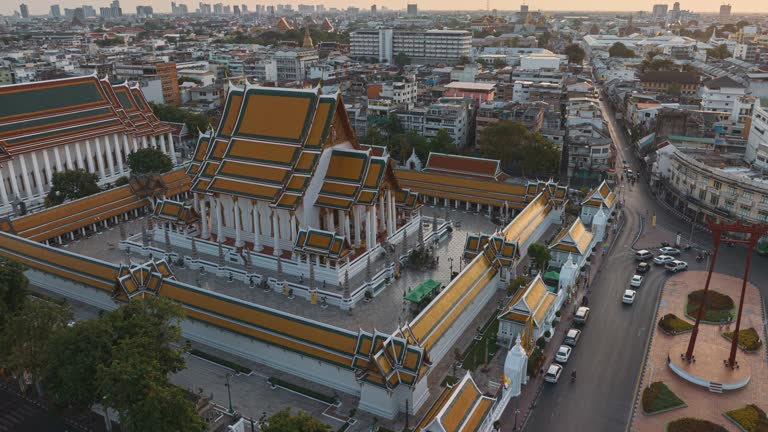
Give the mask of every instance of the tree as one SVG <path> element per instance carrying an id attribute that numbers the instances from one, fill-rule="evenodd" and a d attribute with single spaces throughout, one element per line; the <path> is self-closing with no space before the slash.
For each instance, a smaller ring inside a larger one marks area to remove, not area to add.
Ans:
<path id="1" fill-rule="evenodd" d="M 429 142 L 429 151 L 432 152 L 444 153 L 453 154 L 456 150 L 456 146 L 448 131 L 444 129 L 439 129 L 435 137 L 431 138 Z"/>
<path id="2" fill-rule="evenodd" d="M 534 243 L 529 246 L 528 250 L 528 254 L 535 262 L 538 269 L 542 272 L 546 270 L 551 259 L 551 254 L 549 250 L 545 245 L 538 243 Z"/>
<path id="3" fill-rule="evenodd" d="M 395 57 L 394 59 L 394 63 L 399 66 L 403 66 L 411 64 L 411 60 L 410 57 L 403 52 L 399 52 Z"/>
<path id="4" fill-rule="evenodd" d="M 620 42 L 615 42 L 609 49 L 609 54 L 611 57 L 630 58 L 636 57 L 634 50 L 627 48 L 624 44 Z"/>
<path id="5" fill-rule="evenodd" d="M 67 200 L 73 200 L 82 198 L 101 191 L 97 184 L 98 178 L 96 174 L 88 172 L 82 169 L 73 169 L 53 173 L 52 180 L 52 186 L 45 201 L 47 207 L 58 205 Z"/>
<path id="6" fill-rule="evenodd" d="M 128 408 L 126 412 L 121 411 L 120 417 L 122 430 L 139 432 L 148 431 L 170 431 L 201 432 L 206 429 L 206 425 L 202 418 L 198 415 L 195 404 L 191 403 L 183 390 L 177 387 L 168 385 L 154 385 L 149 390 L 146 397 Z"/>
<path id="7" fill-rule="evenodd" d="M 157 148 L 146 147 L 130 153 L 128 156 L 128 165 L 131 170 L 132 175 L 151 173 L 163 173 L 171 170 L 173 166 L 170 157 Z"/>
<path id="8" fill-rule="evenodd" d="M 11 315 L 5 324 L 0 335 L 0 363 L 14 375 L 20 375 L 25 372 L 30 373 L 38 384 L 48 364 L 48 344 L 56 332 L 66 327 L 72 315 L 68 307 L 39 299 L 32 299 L 24 302 L 21 308 Z"/>
<path id="9" fill-rule="evenodd" d="M 388 118 L 386 124 L 385 128 L 387 132 L 390 137 L 395 134 L 404 132 L 404 130 L 399 118 L 395 113 L 391 113 Z"/>
<path id="10" fill-rule="evenodd" d="M 584 59 L 586 54 L 582 47 L 577 44 L 569 44 L 565 49 L 565 54 L 567 55 L 569 63 L 577 64 L 581 64 Z"/>
<path id="11" fill-rule="evenodd" d="M 667 91 L 670 95 L 675 96 L 679 96 L 681 93 L 681 84 L 677 82 L 674 82 L 669 85 L 669 87 Z"/>
<path id="12" fill-rule="evenodd" d="M 668 59 L 645 59 L 642 63 L 642 69 L 645 71 L 668 71 L 677 70 L 677 66 L 672 60 Z"/>
<path id="13" fill-rule="evenodd" d="M 329 432 L 331 427 L 323 423 L 304 412 L 300 411 L 292 417 L 290 408 L 279 411 L 268 418 L 267 425 L 262 426 L 262 432 Z"/>
<path id="14" fill-rule="evenodd" d="M 521 170 L 523 175 L 541 174 L 546 176 L 555 174 L 559 168 L 560 160 L 560 152 L 554 145 L 539 134 L 529 131 L 522 123 L 509 120 L 501 120 L 482 129 L 478 138 L 478 146 L 480 154 L 484 157 L 500 159 L 505 168 Z"/>
<path id="15" fill-rule="evenodd" d="M 494 68 L 499 69 L 503 68 L 507 66 L 507 63 L 505 59 L 500 58 L 496 58 L 495 60 L 494 58 L 493 64 Z"/>
<path id="16" fill-rule="evenodd" d="M 385 143 L 385 139 L 381 132 L 381 130 L 377 127 L 369 127 L 365 135 L 361 141 L 362 143 L 372 145 L 382 145 Z"/>
<path id="17" fill-rule="evenodd" d="M 12 314 L 19 310 L 24 303 L 28 294 L 28 279 L 24 274 L 25 268 L 21 263 L 4 257 L 0 257 L 0 331 L 2 330 L 4 322 L 9 319 Z"/>
<path id="18" fill-rule="evenodd" d="M 721 44 L 715 48 L 707 50 L 707 55 L 712 58 L 721 60 L 730 57 L 730 53 L 726 44 Z"/>
<path id="19" fill-rule="evenodd" d="M 209 125 L 215 123 L 215 118 L 212 117 L 205 114 L 193 113 L 171 105 L 155 104 L 150 101 L 150 106 L 155 115 L 161 120 L 163 121 L 179 123 L 185 123 L 191 132 L 194 133 L 199 130 L 204 131 L 208 129 Z"/>

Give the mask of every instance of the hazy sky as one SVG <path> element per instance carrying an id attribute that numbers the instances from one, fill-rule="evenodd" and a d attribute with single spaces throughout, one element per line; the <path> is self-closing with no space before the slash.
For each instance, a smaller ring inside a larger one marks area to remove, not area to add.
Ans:
<path id="1" fill-rule="evenodd" d="M 619 1 L 611 0 L 587 0 L 568 2 L 549 0 L 532 0 L 528 2 L 530 10 L 595 10 L 650 11 L 654 3 L 664 3 L 664 1 L 630 0 Z M 291 3 L 295 8 L 298 3 L 313 4 L 323 4 L 327 7 L 335 7 L 344 8 L 348 6 L 354 6 L 368 9 L 372 3 L 398 10 L 404 8 L 408 0 L 399 1 L 341 0 L 310 1 L 264 0 L 239 0 L 235 1 L 221 0 L 205 0 L 206 3 L 247 4 L 252 11 L 254 4 L 264 4 Z M 87 4 L 93 5 L 97 12 L 99 7 L 108 6 L 111 0 L 0 0 L 0 14 L 8 15 L 18 8 L 21 3 L 25 3 L 29 6 L 31 15 L 47 14 L 51 4 L 61 4 L 62 12 L 65 7 L 72 8 Z M 467 9 L 469 5 L 477 9 L 485 8 L 485 0 L 475 0 L 468 2 L 464 0 L 409 0 L 418 4 L 419 8 L 424 10 L 433 9 Z M 136 5 L 151 5 L 157 12 L 170 12 L 170 0 L 120 0 L 124 13 L 135 13 Z M 698 12 L 717 12 L 723 0 L 681 0 L 681 9 L 691 9 Z M 742 0 L 733 3 L 733 13 L 762 12 L 768 13 L 768 3 L 764 0 Z M 518 9 L 521 2 L 490 0 L 491 9 L 507 10 Z M 200 0 L 178 0 L 177 3 L 186 3 L 191 11 L 195 10 Z M 670 10 L 673 1 L 669 0 Z"/>

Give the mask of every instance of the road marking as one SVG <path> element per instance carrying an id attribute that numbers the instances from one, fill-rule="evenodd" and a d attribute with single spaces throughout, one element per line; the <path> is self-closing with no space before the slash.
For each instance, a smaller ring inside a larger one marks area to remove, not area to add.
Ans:
<path id="1" fill-rule="evenodd" d="M 643 327 L 641 327 L 638 332 L 638 337 L 643 336 L 641 335 L 645 332 L 645 328 Z"/>

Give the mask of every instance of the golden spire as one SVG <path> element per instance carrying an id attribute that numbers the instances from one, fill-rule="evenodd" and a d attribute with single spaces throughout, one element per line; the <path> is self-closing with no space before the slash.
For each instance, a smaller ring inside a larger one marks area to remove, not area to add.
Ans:
<path id="1" fill-rule="evenodd" d="M 308 23 L 305 27 L 305 31 L 303 43 L 302 47 L 305 48 L 314 48 L 313 40 L 312 39 L 309 30 Z"/>

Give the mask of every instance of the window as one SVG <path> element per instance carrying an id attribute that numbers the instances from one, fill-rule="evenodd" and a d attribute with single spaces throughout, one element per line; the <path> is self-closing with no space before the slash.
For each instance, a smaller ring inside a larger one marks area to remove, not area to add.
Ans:
<path id="1" fill-rule="evenodd" d="M 714 181 L 714 188 L 717 190 L 721 190 L 722 186 L 722 183 L 719 181 Z"/>
<path id="2" fill-rule="evenodd" d="M 739 210 L 739 214 L 740 216 L 745 218 L 749 216 L 750 210 L 750 208 L 746 206 L 742 205 Z"/>
<path id="3" fill-rule="evenodd" d="M 713 206 L 717 206 L 719 203 L 719 196 L 713 193 L 713 194 L 710 195 L 710 202 Z"/>
<path id="4" fill-rule="evenodd" d="M 761 203 L 764 204 L 768 205 L 768 195 L 763 195 L 761 199 Z"/>
<path id="5" fill-rule="evenodd" d="M 752 200 L 753 197 L 753 193 L 750 191 L 744 191 L 743 195 L 744 199 L 748 200 Z"/>
<path id="6" fill-rule="evenodd" d="M 731 195 L 736 195 L 736 191 L 735 187 L 731 186 L 729 186 L 728 189 L 728 193 Z M 717 182 L 716 183 L 717 185 Z"/>
<path id="7" fill-rule="evenodd" d="M 735 203 L 733 200 L 726 199 L 725 202 L 725 208 L 728 210 L 732 210 Z"/>
<path id="8" fill-rule="evenodd" d="M 706 200 L 706 196 L 707 194 L 706 190 L 703 189 L 699 191 L 699 199 L 703 201 L 704 200 Z"/>
<path id="9" fill-rule="evenodd" d="M 758 211 L 758 219 L 762 222 L 768 222 L 768 211 L 763 210 L 759 210 L 761 211 Z"/>

